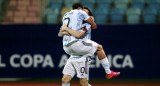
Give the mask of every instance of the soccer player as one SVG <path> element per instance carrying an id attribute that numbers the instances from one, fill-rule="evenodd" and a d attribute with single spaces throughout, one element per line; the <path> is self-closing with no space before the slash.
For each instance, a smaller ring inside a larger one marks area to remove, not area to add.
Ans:
<path id="1" fill-rule="evenodd" d="M 69 27 L 63 26 L 60 31 L 64 31 L 69 32 L 65 35 L 69 35 L 69 34 L 74 36 L 80 39 L 80 38 L 84 40 L 88 40 L 89 39 L 90 41 L 91 37 L 91 25 L 88 23 L 86 23 L 81 26 L 86 27 L 81 29 L 83 30 L 78 31 L 74 31 L 74 30 L 67 28 Z M 110 71 L 109 67 L 109 63 L 104 51 L 101 45 L 98 44 L 97 51 L 96 50 L 99 60 L 100 58 L 101 63 L 104 68 L 106 72 L 106 78 L 109 79 L 113 77 L 117 76 L 121 73 L 120 72 L 116 72 Z M 91 11 L 86 7 L 85 6 L 83 10 L 91 16 L 92 12 L 91 14 Z"/>
<path id="2" fill-rule="evenodd" d="M 63 38 L 63 48 L 67 54 L 71 55 L 71 58 L 68 59 L 67 63 L 64 68 L 63 71 L 62 86 L 71 86 L 69 85 L 71 78 L 72 80 L 73 75 L 77 74 L 77 77 L 80 78 L 80 82 L 81 86 L 88 86 L 88 82 L 87 78 L 88 76 L 88 72 L 89 66 L 88 68 L 89 62 L 89 56 L 92 56 L 95 52 L 97 49 L 97 45 L 96 43 L 91 44 L 84 40 L 81 40 L 71 35 L 64 35 Z M 80 3 L 76 3 L 72 5 L 73 10 L 70 10 L 72 11 L 66 13 L 63 18 L 63 23 L 64 27 L 66 25 L 73 30 L 78 31 L 82 28 L 82 24 L 84 20 L 91 24 L 91 27 L 94 29 L 98 28 L 97 27 L 92 18 L 93 17 L 89 17 L 86 12 L 82 11 L 83 7 Z M 65 33 L 65 31 L 61 31 L 64 33 Z"/>

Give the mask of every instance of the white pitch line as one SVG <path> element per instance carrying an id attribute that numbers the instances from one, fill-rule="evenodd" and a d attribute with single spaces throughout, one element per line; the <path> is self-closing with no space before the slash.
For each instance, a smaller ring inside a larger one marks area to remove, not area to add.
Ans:
<path id="1" fill-rule="evenodd" d="M 0 78 L 0 81 L 15 81 L 22 80 L 20 78 Z"/>

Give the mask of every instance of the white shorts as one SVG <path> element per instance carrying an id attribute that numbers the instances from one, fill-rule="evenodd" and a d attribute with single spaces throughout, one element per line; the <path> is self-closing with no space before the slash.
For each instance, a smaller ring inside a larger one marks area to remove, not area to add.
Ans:
<path id="1" fill-rule="evenodd" d="M 75 55 L 80 56 L 78 55 L 84 56 L 85 54 L 86 58 L 88 56 L 93 56 L 94 54 L 97 50 L 98 44 L 96 42 L 89 40 L 80 40 L 76 42 L 67 47 L 68 46 L 63 46 L 64 51 L 68 54 L 71 55 Z"/>
<path id="2" fill-rule="evenodd" d="M 63 74 L 69 75 L 73 77 L 74 77 L 76 74 L 78 78 L 87 78 L 88 81 L 89 79 L 89 69 L 91 61 L 90 57 L 82 57 L 76 58 L 70 57 L 67 61 L 67 62 L 63 70 Z"/>

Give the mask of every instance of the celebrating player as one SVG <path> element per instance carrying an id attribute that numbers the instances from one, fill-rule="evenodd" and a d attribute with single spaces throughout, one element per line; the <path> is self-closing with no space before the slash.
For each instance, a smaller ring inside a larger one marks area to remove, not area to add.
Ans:
<path id="1" fill-rule="evenodd" d="M 63 26 L 61 29 L 61 31 L 67 31 L 67 33 L 68 31 L 67 36 L 69 32 L 70 35 L 76 36 L 74 37 L 80 38 L 84 40 L 89 39 L 90 41 L 91 35 L 91 25 L 88 23 L 86 23 L 81 26 L 86 27 L 82 29 L 84 30 L 76 31 L 75 31 L 66 27 L 67 26 Z M 97 53 L 98 57 L 100 60 L 102 64 L 102 65 L 104 68 L 106 72 L 106 78 L 110 79 L 111 78 L 119 75 L 120 73 L 121 72 L 116 72 L 110 71 L 109 66 L 109 64 L 108 59 L 107 59 L 103 49 L 101 45 L 98 45 L 97 49 Z M 85 6 L 83 10 L 91 16 L 91 11 L 86 7 Z"/>
<path id="2" fill-rule="evenodd" d="M 80 78 L 80 82 L 81 86 L 88 86 L 88 80 L 87 82 L 88 73 L 87 69 L 89 69 L 89 67 L 87 67 L 89 59 L 88 57 L 93 55 L 95 52 L 97 48 L 97 44 L 93 45 L 95 46 L 90 45 L 87 41 L 80 40 L 77 38 L 73 36 L 69 35 L 64 35 L 63 38 L 63 47 L 66 53 L 69 53 L 67 54 L 72 55 L 73 58 L 68 59 L 67 63 L 64 68 L 63 73 L 64 74 L 62 80 L 62 86 L 69 86 L 69 83 L 72 78 L 76 73 L 78 75 L 76 76 Z M 67 25 L 70 28 L 76 31 L 79 31 L 82 27 L 82 23 L 84 20 L 90 23 L 93 29 L 96 29 L 96 25 L 93 21 L 91 17 L 88 16 L 86 12 L 82 11 L 83 7 L 80 3 L 76 3 L 71 7 L 74 9 L 69 12 L 66 13 L 63 18 L 63 25 Z M 65 33 L 64 31 L 61 32 Z M 81 58 L 78 58 L 79 57 Z M 76 72 L 75 71 L 76 69 Z"/>
<path id="3" fill-rule="evenodd" d="M 106 76 L 108 79 L 119 75 L 120 73 L 121 72 L 116 72 L 110 71 L 109 66 L 109 64 L 108 59 L 107 59 L 103 49 L 102 46 L 92 41 L 90 41 L 91 35 L 90 36 L 91 32 L 91 25 L 88 23 L 86 23 L 81 26 L 85 27 L 87 28 L 82 28 L 84 29 L 80 31 L 76 30 L 68 29 L 63 29 L 68 27 L 65 26 L 65 23 L 64 25 L 60 31 L 60 32 L 64 32 L 65 30 L 66 35 L 72 34 L 71 35 L 76 37 L 79 38 L 79 41 L 75 41 L 80 45 L 78 46 L 74 44 L 76 43 L 72 44 L 76 46 L 71 46 L 76 49 L 72 49 L 68 50 L 71 51 L 75 52 L 71 54 L 71 52 L 67 53 L 71 55 L 72 55 L 67 62 L 67 63 L 64 68 L 63 72 L 64 76 L 63 75 L 62 83 L 64 80 L 68 84 L 69 82 L 75 74 L 75 69 L 77 73 L 77 77 L 81 78 L 80 79 L 81 85 L 83 86 L 84 84 L 84 86 L 88 85 L 88 81 L 87 83 L 89 72 L 89 61 L 90 59 L 88 57 L 93 55 L 96 49 L 99 58 L 101 61 L 102 65 L 106 71 Z M 87 13 L 91 16 L 91 11 L 86 7 L 85 6 L 84 10 Z M 82 49 L 79 51 L 77 47 L 83 48 Z M 87 54 L 82 53 L 84 50 L 85 52 Z M 66 52 L 68 49 L 65 50 L 65 46 L 64 49 Z M 82 39 L 84 40 L 80 40 L 80 38 Z M 81 51 L 81 50 L 83 49 L 83 51 Z M 85 51 L 86 49 L 88 51 Z M 93 19 L 92 16 L 91 18 Z M 70 72 L 65 72 L 68 71 Z M 88 50 L 89 48 L 89 52 Z M 80 55 L 81 53 L 81 57 Z M 74 57 L 74 61 L 73 59 Z M 82 58 L 79 58 L 80 57 Z M 78 63 L 79 62 L 81 63 Z"/>

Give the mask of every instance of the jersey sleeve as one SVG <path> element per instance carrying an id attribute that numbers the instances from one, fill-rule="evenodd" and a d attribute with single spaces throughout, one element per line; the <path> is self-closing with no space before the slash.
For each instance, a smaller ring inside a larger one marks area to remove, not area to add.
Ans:
<path id="1" fill-rule="evenodd" d="M 62 19 L 62 24 L 64 24 L 62 25 L 67 24 L 65 20 L 65 19 L 67 16 L 68 12 L 66 13 L 65 13 Z"/>
<path id="2" fill-rule="evenodd" d="M 91 25 L 86 23 L 87 24 L 83 24 L 82 27 L 81 31 L 85 32 L 85 33 L 89 31 L 91 27 Z"/>
<path id="3" fill-rule="evenodd" d="M 86 24 L 86 28 L 89 32 L 89 30 L 91 27 L 91 25 L 90 24 Z"/>
<path id="4" fill-rule="evenodd" d="M 80 17 L 81 19 L 87 21 L 85 20 L 89 19 L 89 17 L 87 13 L 83 11 L 80 11 Z"/>

